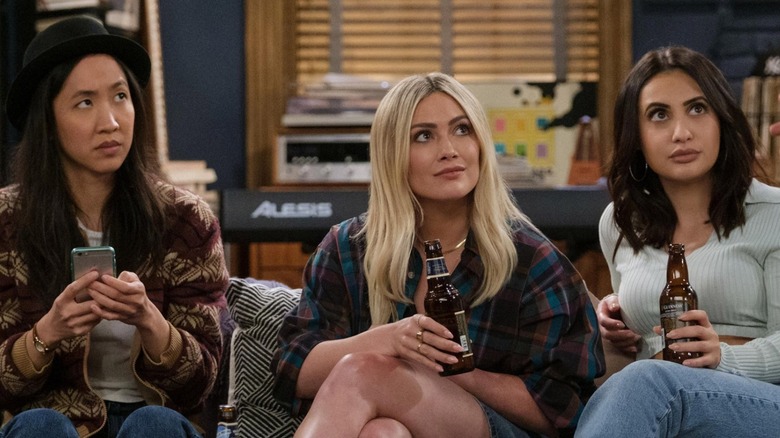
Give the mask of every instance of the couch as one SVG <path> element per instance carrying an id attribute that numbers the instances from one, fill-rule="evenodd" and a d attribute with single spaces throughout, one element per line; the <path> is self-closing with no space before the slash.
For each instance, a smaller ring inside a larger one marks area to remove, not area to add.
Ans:
<path id="1" fill-rule="evenodd" d="M 231 344 L 232 357 L 229 400 L 238 407 L 238 436 L 247 438 L 266 437 L 292 437 L 301 419 L 295 419 L 273 399 L 271 391 L 273 379 L 270 369 L 270 361 L 276 346 L 276 335 L 284 315 L 298 303 L 301 289 L 292 289 L 277 283 L 261 282 L 251 279 L 232 278 L 227 292 L 228 308 L 236 325 Z M 607 360 L 607 374 L 596 381 L 600 384 L 609 376 L 633 360 L 605 344 L 605 352 Z M 599 298 L 591 296 L 595 308 Z"/>

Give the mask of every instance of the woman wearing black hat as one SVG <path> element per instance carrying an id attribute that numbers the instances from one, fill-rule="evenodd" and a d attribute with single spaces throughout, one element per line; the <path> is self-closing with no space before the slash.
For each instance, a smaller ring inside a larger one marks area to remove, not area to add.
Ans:
<path id="1" fill-rule="evenodd" d="M 228 282 L 217 219 L 200 198 L 162 181 L 153 145 L 146 140 L 146 120 L 140 87 L 147 83 L 151 66 L 145 50 L 130 40 L 109 34 L 100 22 L 84 16 L 60 21 L 37 35 L 26 51 L 22 70 L 11 86 L 6 104 L 10 121 L 24 133 L 12 166 L 14 184 L 0 190 L 0 408 L 15 416 L 0 431 L 0 437 L 23 436 L 200 436 L 182 414 L 196 413 L 213 384 L 222 349 L 218 317 Z M 117 277 L 92 271 L 73 280 L 69 256 L 74 247 L 109 245 L 116 250 Z"/>

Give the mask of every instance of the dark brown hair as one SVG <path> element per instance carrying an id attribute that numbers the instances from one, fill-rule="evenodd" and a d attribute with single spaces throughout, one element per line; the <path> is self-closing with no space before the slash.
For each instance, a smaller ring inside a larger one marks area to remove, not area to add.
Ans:
<path id="1" fill-rule="evenodd" d="M 744 199 L 751 183 L 757 143 L 747 119 L 736 101 L 726 80 L 718 68 L 702 54 L 684 47 L 672 46 L 650 51 L 639 60 L 625 79 L 616 101 L 614 116 L 614 154 L 608 173 L 608 185 L 614 204 L 614 219 L 621 233 L 621 238 L 625 238 L 637 253 L 645 244 L 658 248 L 670 243 L 677 223 L 676 213 L 657 176 L 647 165 L 641 149 L 639 95 L 648 81 L 661 72 L 680 70 L 696 81 L 719 121 L 721 131 L 718 157 L 713 168 L 712 196 L 709 208 L 710 221 L 718 237 L 728 237 L 730 232 L 745 223 Z"/>

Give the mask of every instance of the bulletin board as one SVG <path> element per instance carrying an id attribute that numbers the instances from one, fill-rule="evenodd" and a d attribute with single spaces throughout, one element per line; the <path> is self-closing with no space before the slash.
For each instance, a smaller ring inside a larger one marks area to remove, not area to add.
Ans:
<path id="1" fill-rule="evenodd" d="M 482 103 L 489 120 L 500 168 L 510 186 L 514 187 L 535 186 L 557 186 L 566 185 L 578 135 L 578 123 L 583 116 L 588 116 L 596 124 L 597 97 L 596 82 L 554 82 L 506 81 L 505 82 L 465 83 Z"/>

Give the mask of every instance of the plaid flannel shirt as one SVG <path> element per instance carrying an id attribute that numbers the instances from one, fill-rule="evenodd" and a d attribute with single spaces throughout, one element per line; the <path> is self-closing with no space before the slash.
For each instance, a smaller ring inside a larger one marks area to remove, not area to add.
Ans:
<path id="1" fill-rule="evenodd" d="M 459 264 L 452 274 L 452 282 L 464 299 L 476 367 L 486 371 L 519 376 L 546 416 L 558 429 L 571 429 L 575 427 L 586 400 L 595 389 L 592 379 L 605 373 L 605 362 L 595 314 L 582 278 L 566 257 L 539 231 L 519 223 L 514 226 L 514 239 L 519 261 L 508 282 L 495 297 L 475 307 L 470 306 L 476 289 L 482 280 L 483 266 L 473 238 L 469 236 Z M 333 227 L 310 258 L 304 273 L 305 284 L 300 304 L 286 316 L 279 334 L 279 347 L 270 366 L 276 376 L 274 394 L 278 401 L 289 408 L 294 415 L 305 414 L 312 400 L 297 399 L 295 395 L 296 379 L 307 355 L 319 342 L 348 337 L 368 330 L 371 324 L 367 290 L 362 263 L 365 251 L 365 240 L 352 238 L 363 226 L 365 215 L 342 222 Z M 405 293 L 411 299 L 424 271 L 422 257 L 415 251 L 411 251 Z M 406 318 L 417 312 L 413 304 L 397 303 L 398 314 Z"/>

